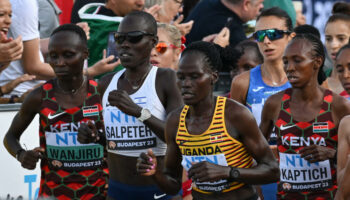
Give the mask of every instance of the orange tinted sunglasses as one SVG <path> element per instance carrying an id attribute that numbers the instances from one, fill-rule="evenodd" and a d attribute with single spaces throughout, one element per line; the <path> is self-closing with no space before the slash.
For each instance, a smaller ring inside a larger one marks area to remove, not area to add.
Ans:
<path id="1" fill-rule="evenodd" d="M 155 47 L 155 49 L 158 53 L 163 54 L 167 51 L 167 48 L 171 48 L 175 49 L 180 48 L 172 44 L 168 44 L 164 42 L 159 42 Z"/>

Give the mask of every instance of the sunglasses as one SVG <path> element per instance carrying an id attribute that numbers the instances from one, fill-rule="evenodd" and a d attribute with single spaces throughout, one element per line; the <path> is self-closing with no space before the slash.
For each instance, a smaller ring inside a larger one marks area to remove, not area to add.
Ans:
<path id="1" fill-rule="evenodd" d="M 125 33 L 120 32 L 116 32 L 114 35 L 115 42 L 120 45 L 121 44 L 126 40 L 131 43 L 135 44 L 139 42 L 143 39 L 144 36 L 154 36 L 154 34 L 149 33 L 141 31 L 134 31 Z"/>
<path id="2" fill-rule="evenodd" d="M 172 48 L 175 49 L 180 47 L 178 47 L 172 44 L 168 44 L 164 42 L 159 42 L 155 47 L 155 49 L 158 53 L 163 54 L 167 51 L 168 48 Z"/>
<path id="3" fill-rule="evenodd" d="M 283 34 L 288 34 L 292 33 L 289 31 L 274 29 L 268 29 L 266 30 L 262 30 L 256 31 L 253 35 L 254 39 L 258 42 L 263 42 L 265 37 L 267 36 L 269 39 L 269 40 L 273 41 L 281 38 L 285 35 Z"/>

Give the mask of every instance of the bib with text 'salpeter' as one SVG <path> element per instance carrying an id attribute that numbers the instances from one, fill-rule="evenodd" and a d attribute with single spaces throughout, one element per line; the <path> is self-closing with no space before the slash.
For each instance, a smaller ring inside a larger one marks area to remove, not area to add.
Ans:
<path id="1" fill-rule="evenodd" d="M 217 164 L 223 166 L 229 166 L 239 168 L 250 168 L 253 163 L 253 158 L 247 151 L 242 143 L 230 136 L 226 129 L 224 115 L 225 117 L 225 109 L 226 97 L 217 97 L 216 105 L 212 121 L 208 129 L 203 133 L 199 135 L 193 135 L 189 133 L 186 127 L 186 117 L 189 107 L 190 106 L 185 105 L 181 113 L 177 132 L 176 141 L 182 154 L 182 165 L 187 172 L 192 166 L 192 162 L 198 162 L 205 161 Z M 194 181 L 193 189 L 202 193 L 208 193 L 226 192 L 238 189 L 245 185 L 244 183 L 236 182 L 229 182 L 227 179 L 211 182 L 200 182 Z"/>
<path id="2" fill-rule="evenodd" d="M 91 121 L 95 124 L 98 129 L 103 129 L 102 107 L 99 93 L 97 91 L 97 83 L 93 80 L 87 80 L 88 87 L 87 95 L 82 105 L 67 109 L 60 106 L 56 99 L 54 89 L 54 80 L 50 80 L 43 85 L 42 104 L 40 112 L 40 127 L 39 131 L 40 139 L 40 146 L 45 149 L 45 157 L 41 163 L 41 179 L 39 195 L 43 197 L 53 196 L 58 199 L 105 199 L 104 191 L 108 174 L 107 164 L 103 159 L 105 152 L 103 146 L 95 143 L 81 144 L 77 141 L 77 131 L 81 124 Z"/>
<path id="3" fill-rule="evenodd" d="M 166 144 L 156 136 L 156 134 L 152 132 L 150 128 L 143 123 L 139 121 L 136 117 L 130 116 L 124 113 L 115 106 L 110 106 L 108 100 L 109 93 L 114 90 L 118 90 L 117 84 L 119 79 L 125 71 L 125 68 L 115 74 L 105 92 L 102 101 L 104 110 L 103 114 L 105 125 L 108 152 L 131 157 L 138 157 L 141 153 L 150 148 L 151 148 L 156 156 L 164 156 L 166 151 Z M 153 116 L 164 121 L 166 117 L 166 111 L 157 94 L 155 82 L 156 82 L 157 67 L 153 66 L 144 81 L 141 87 L 134 93 L 129 95 L 132 100 L 138 105 L 149 110 Z"/>
<path id="4" fill-rule="evenodd" d="M 306 146 L 317 145 L 335 149 L 337 148 L 337 127 L 335 127 L 332 117 L 331 106 L 333 98 L 331 91 L 326 90 L 324 94 L 323 101 L 320 112 L 315 119 L 308 122 L 299 122 L 293 119 L 290 108 L 290 102 L 292 89 L 286 89 L 281 104 L 281 110 L 279 114 L 278 119 L 275 124 L 276 133 L 278 138 L 277 142 L 279 154 L 280 174 L 280 182 L 278 186 L 278 199 L 303 199 L 307 200 L 316 199 L 333 199 L 337 188 L 336 183 L 336 167 L 334 161 L 327 160 L 314 163 L 310 163 L 299 155 L 297 152 Z"/>

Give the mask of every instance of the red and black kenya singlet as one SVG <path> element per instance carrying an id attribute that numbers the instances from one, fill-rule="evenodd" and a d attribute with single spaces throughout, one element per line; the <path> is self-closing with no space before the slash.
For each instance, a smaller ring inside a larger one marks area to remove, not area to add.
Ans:
<path id="1" fill-rule="evenodd" d="M 331 106 L 333 100 L 333 96 L 331 90 L 326 90 L 324 94 L 323 101 L 320 112 L 315 119 L 308 122 L 299 122 L 293 119 L 291 112 L 289 103 L 291 98 L 292 89 L 287 89 L 284 94 L 278 119 L 275 124 L 276 132 L 278 137 L 277 142 L 279 154 L 280 174 L 280 181 L 278 185 L 278 190 L 277 199 L 283 199 L 324 200 L 333 199 L 337 189 L 336 182 L 336 167 L 334 162 L 330 160 L 314 163 L 309 163 L 298 154 L 298 151 L 307 146 L 314 144 L 329 147 L 327 148 L 337 149 L 337 127 L 335 127 L 332 117 Z"/>
<path id="2" fill-rule="evenodd" d="M 102 145 L 94 143 L 86 144 L 80 144 L 77 140 L 77 131 L 81 123 L 86 123 L 90 120 L 94 122 L 98 129 L 103 129 L 102 107 L 100 99 L 100 95 L 97 91 L 97 83 L 92 80 L 88 80 L 88 92 L 83 105 L 67 109 L 60 106 L 56 100 L 53 88 L 53 79 L 42 85 L 43 90 L 42 103 L 40 114 L 40 126 L 39 130 L 40 140 L 40 146 L 44 148 L 46 152 L 44 158 L 41 162 L 41 179 L 39 196 L 47 197 L 52 196 L 58 199 L 105 199 L 104 189 L 107 180 L 108 172 L 106 163 L 103 159 L 105 151 Z"/>

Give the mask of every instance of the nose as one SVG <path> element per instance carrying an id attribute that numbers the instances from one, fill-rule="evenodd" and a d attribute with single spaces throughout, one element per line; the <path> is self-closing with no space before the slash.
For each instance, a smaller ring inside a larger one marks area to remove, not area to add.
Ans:
<path id="1" fill-rule="evenodd" d="M 12 20 L 10 16 L 11 15 L 6 15 L 5 20 L 6 25 L 7 24 L 11 24 Z"/>
<path id="2" fill-rule="evenodd" d="M 286 73 L 291 72 L 295 70 L 295 66 L 294 66 L 293 62 L 288 62 L 288 63 L 284 65 L 284 69 Z"/>
<path id="3" fill-rule="evenodd" d="M 335 39 L 333 39 L 331 43 L 331 47 L 332 49 L 336 49 L 339 48 L 339 42 Z"/>
<path id="4" fill-rule="evenodd" d="M 191 87 L 191 78 L 190 77 L 186 77 L 182 80 L 181 85 L 183 88 L 187 88 Z"/>
<path id="5" fill-rule="evenodd" d="M 271 41 L 267 36 L 267 34 L 264 38 L 263 43 L 266 44 L 271 43 Z"/>
<path id="6" fill-rule="evenodd" d="M 350 78 L 350 69 L 349 69 L 346 67 L 345 66 L 343 77 L 347 79 Z"/>
<path id="7" fill-rule="evenodd" d="M 158 55 L 157 51 L 156 51 L 154 47 L 151 52 L 151 57 L 154 57 Z"/>

